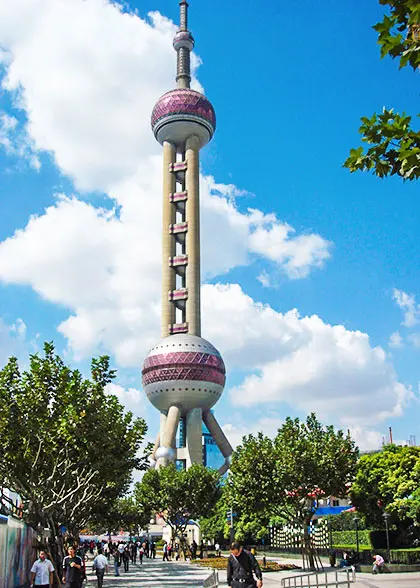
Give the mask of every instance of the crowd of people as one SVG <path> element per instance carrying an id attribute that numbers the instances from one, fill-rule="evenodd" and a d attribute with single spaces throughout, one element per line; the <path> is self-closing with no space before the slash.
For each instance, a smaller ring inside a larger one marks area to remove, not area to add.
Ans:
<path id="1" fill-rule="evenodd" d="M 81 588 L 86 578 L 86 570 L 87 560 L 93 557 L 92 568 L 97 577 L 98 588 L 102 588 L 105 573 L 108 573 L 109 568 L 113 567 L 115 576 L 119 576 L 122 568 L 125 573 L 129 571 L 130 564 L 143 563 L 143 557 L 155 559 L 157 546 L 154 540 L 133 540 L 122 542 L 84 540 L 76 549 L 72 544 L 67 548 L 67 555 L 63 558 L 61 573 L 61 581 L 66 588 Z M 39 558 L 34 562 L 31 571 L 30 586 L 36 588 L 50 588 L 53 584 L 55 568 L 52 562 L 48 559 L 46 551 L 42 550 L 39 554 Z"/>

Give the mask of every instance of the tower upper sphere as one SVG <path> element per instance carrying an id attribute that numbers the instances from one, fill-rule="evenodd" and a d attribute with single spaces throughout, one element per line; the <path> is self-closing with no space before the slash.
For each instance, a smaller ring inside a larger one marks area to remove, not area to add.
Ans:
<path id="1" fill-rule="evenodd" d="M 181 149 L 188 138 L 194 135 L 198 136 L 201 148 L 210 141 L 216 128 L 216 118 L 214 109 L 209 100 L 202 94 L 190 88 L 191 77 L 190 68 L 191 52 L 194 46 L 194 39 L 188 28 L 188 4 L 186 0 L 180 0 L 180 27 L 174 38 L 173 45 L 177 53 L 177 88 L 166 93 L 157 102 L 152 113 L 151 123 L 154 134 L 158 142 L 162 144 L 166 141 L 171 142 Z"/>

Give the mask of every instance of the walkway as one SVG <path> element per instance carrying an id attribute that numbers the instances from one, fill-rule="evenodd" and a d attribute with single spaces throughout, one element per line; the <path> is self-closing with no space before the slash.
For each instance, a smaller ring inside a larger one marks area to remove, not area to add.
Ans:
<path id="1" fill-rule="evenodd" d="M 203 580 L 211 573 L 208 570 L 184 563 L 170 562 L 164 562 L 160 559 L 152 560 L 145 558 L 142 565 L 138 564 L 130 564 L 129 572 L 125 573 L 122 566 L 119 568 L 121 576 L 115 577 L 113 566 L 109 566 L 109 573 L 105 576 L 104 583 L 104 588 L 196 588 L 202 587 Z M 87 587 L 92 588 L 96 586 L 96 577 L 92 572 L 92 566 L 91 561 L 87 563 L 88 580 Z"/>
<path id="2" fill-rule="evenodd" d="M 109 570 L 109 574 L 105 577 L 104 588 L 201 588 L 203 581 L 209 574 L 209 570 L 185 563 L 169 562 L 163 562 L 159 559 L 151 560 L 145 558 L 142 566 L 139 564 L 131 565 L 128 574 L 120 570 L 120 577 L 113 576 L 113 566 Z M 420 588 L 420 573 L 416 573 L 372 575 L 368 574 L 357 574 L 357 581 L 353 588 Z M 269 573 L 264 575 L 264 588 L 281 588 L 281 578 L 288 576 L 303 574 L 302 569 L 295 572 L 289 572 Z M 88 581 L 87 588 L 96 588 L 96 578 L 91 569 L 91 562 L 88 562 Z M 226 574 L 222 570 L 219 574 L 220 580 L 220 588 L 226 588 Z"/>

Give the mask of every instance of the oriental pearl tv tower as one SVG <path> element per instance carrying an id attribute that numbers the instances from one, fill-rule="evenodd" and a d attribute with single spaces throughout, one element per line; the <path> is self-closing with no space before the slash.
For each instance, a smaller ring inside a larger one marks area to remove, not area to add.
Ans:
<path id="1" fill-rule="evenodd" d="M 211 410 L 222 394 L 225 383 L 225 366 L 221 355 L 213 345 L 201 337 L 200 278 L 200 215 L 199 192 L 199 151 L 212 139 L 216 124 L 215 112 L 212 105 L 204 95 L 190 88 L 190 59 L 195 40 L 188 28 L 188 4 L 186 0 L 180 0 L 180 26 L 173 43 L 177 56 L 177 88 L 166 93 L 157 102 L 152 112 L 151 123 L 155 138 L 163 146 L 163 221 L 162 272 L 162 340 L 150 350 L 143 367 L 143 387 L 149 400 L 161 413 L 160 430 L 152 455 L 152 467 L 161 467 L 176 460 L 177 467 L 189 468 L 193 463 L 203 463 L 202 434 L 203 421 L 226 460 L 219 471 L 222 475 L 229 467 L 232 448 Z"/>

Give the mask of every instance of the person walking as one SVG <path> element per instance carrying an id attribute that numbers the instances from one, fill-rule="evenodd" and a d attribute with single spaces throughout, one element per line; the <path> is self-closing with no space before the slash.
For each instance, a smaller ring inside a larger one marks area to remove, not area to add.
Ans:
<path id="1" fill-rule="evenodd" d="M 143 545 L 141 545 L 139 551 L 139 558 L 140 564 L 144 564 L 143 563 L 144 550 Z"/>
<path id="2" fill-rule="evenodd" d="M 82 581 L 83 577 L 82 572 L 83 563 L 80 557 L 75 554 L 75 550 L 73 546 L 68 547 L 68 556 L 64 557 L 62 569 L 63 567 L 62 581 L 65 585 L 66 588 L 80 588 Z"/>
<path id="3" fill-rule="evenodd" d="M 38 588 L 51 588 L 53 584 L 53 575 L 54 569 L 53 565 L 50 560 L 46 558 L 46 553 L 43 549 L 39 554 L 39 558 L 35 561 L 31 569 L 30 576 L 30 586 Z"/>
<path id="4" fill-rule="evenodd" d="M 124 545 L 124 544 L 120 542 L 118 545 L 119 560 L 120 564 L 120 566 L 123 561 Z"/>
<path id="5" fill-rule="evenodd" d="M 227 569 L 227 583 L 230 588 L 262 588 L 263 583 L 261 570 L 257 561 L 253 554 L 243 548 L 239 542 L 235 541 L 230 544 L 230 554 L 228 558 Z M 254 573 L 257 578 L 257 581 L 254 580 Z"/>
<path id="6" fill-rule="evenodd" d="M 150 546 L 150 557 L 154 559 L 156 558 L 156 544 L 152 539 Z"/>
<path id="7" fill-rule="evenodd" d="M 128 572 L 129 571 L 130 551 L 128 544 L 124 549 L 122 556 L 123 560 L 124 568 L 124 572 Z"/>
<path id="8" fill-rule="evenodd" d="M 95 571 L 97 578 L 98 588 L 102 588 L 103 584 L 103 581 L 105 573 L 108 573 L 108 561 L 106 557 L 103 553 L 101 548 L 98 548 L 98 555 L 94 558 L 93 563 L 93 571 Z"/>
<path id="9" fill-rule="evenodd" d="M 163 548 L 163 561 L 169 561 L 168 545 L 165 541 Z"/>
<path id="10" fill-rule="evenodd" d="M 119 576 L 120 556 L 117 548 L 116 547 L 112 553 L 114 569 L 115 576 Z"/>

